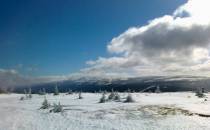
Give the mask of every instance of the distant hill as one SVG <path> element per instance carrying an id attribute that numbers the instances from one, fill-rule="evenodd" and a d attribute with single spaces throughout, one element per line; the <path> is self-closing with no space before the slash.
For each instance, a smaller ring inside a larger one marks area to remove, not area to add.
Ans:
<path id="1" fill-rule="evenodd" d="M 152 77 L 148 77 L 128 78 L 110 79 L 106 78 L 84 77 L 75 79 L 71 79 L 63 81 L 57 82 L 53 82 L 35 85 L 30 86 L 31 87 L 33 92 L 37 93 L 40 89 L 45 88 L 47 92 L 52 92 L 54 91 L 54 87 L 57 83 L 60 92 L 66 92 L 70 89 L 73 91 L 82 91 L 87 92 L 104 91 L 102 90 L 111 91 L 113 88 L 115 91 L 119 91 L 122 92 L 128 90 L 139 92 L 140 91 L 151 86 L 159 86 L 161 90 L 161 91 L 166 92 L 189 91 L 194 91 L 197 89 L 202 87 L 209 91 L 210 89 L 210 78 L 205 77 L 187 76 L 178 76 L 170 77 L 158 76 L 154 76 Z M 20 86 L 22 87 L 18 87 L 13 91 L 21 93 L 25 89 L 29 87 L 29 86 Z M 153 91 L 157 88 L 155 87 L 150 87 L 152 88 L 145 91 Z"/>

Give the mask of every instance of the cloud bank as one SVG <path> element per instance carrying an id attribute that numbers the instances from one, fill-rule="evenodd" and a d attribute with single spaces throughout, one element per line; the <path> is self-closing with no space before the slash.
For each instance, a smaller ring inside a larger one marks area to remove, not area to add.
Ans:
<path id="1" fill-rule="evenodd" d="M 130 28 L 126 31 L 117 37 L 113 38 L 107 47 L 108 52 L 114 55 L 108 58 L 100 57 L 95 61 L 88 61 L 87 64 L 91 66 L 82 70 L 82 73 L 90 74 L 94 75 L 121 76 L 142 76 L 165 75 L 191 75 L 210 76 L 210 57 L 209 53 L 210 45 L 210 0 L 189 0 L 187 3 L 181 6 L 171 15 L 166 15 L 162 17 L 156 18 L 148 22 L 148 24 L 140 27 L 134 27 Z"/>
<path id="2" fill-rule="evenodd" d="M 9 91 L 14 89 L 14 87 L 30 87 L 32 85 L 46 83 L 65 80 L 68 78 L 65 76 L 47 76 L 33 77 L 22 75 L 16 70 L 10 69 L 0 69 L 0 91 L 1 89 L 6 91 L 9 90 Z"/>

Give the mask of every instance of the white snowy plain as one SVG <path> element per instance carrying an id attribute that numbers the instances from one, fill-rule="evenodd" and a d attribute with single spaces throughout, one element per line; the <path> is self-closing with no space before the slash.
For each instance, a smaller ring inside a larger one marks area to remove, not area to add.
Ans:
<path id="1" fill-rule="evenodd" d="M 78 94 L 67 95 L 63 93 L 57 96 L 50 94 L 46 95 L 47 100 L 52 104 L 60 102 L 64 107 L 64 113 L 50 113 L 49 109 L 45 110 L 40 110 L 40 108 L 45 96 L 37 95 L 35 93 L 31 99 L 20 101 L 20 97 L 25 95 L 17 94 L 0 94 L 0 130 L 210 130 L 210 117 L 203 117 L 196 114 L 190 115 L 183 114 L 182 112 L 176 112 L 172 111 L 172 114 L 160 114 L 159 107 L 173 108 L 177 108 L 188 111 L 191 113 L 196 113 L 210 115 L 210 100 L 208 100 L 210 93 L 206 94 L 207 101 L 204 101 L 205 98 L 197 98 L 193 92 L 177 92 L 175 93 L 161 93 L 157 94 L 153 93 L 131 93 L 136 102 L 134 103 L 127 103 L 111 101 L 104 103 L 98 103 L 102 95 L 98 93 L 82 93 L 83 99 L 78 99 Z M 120 93 L 121 98 L 125 98 L 128 93 Z"/>

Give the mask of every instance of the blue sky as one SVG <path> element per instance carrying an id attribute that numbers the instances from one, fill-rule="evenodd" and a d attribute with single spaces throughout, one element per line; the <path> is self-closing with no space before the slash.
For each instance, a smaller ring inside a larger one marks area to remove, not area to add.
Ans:
<path id="1" fill-rule="evenodd" d="M 86 61 L 92 60 L 96 60 L 99 56 L 106 57 L 110 55 L 107 51 L 107 45 L 112 39 L 128 29 L 130 27 L 145 25 L 148 21 L 166 14 L 172 14 L 177 7 L 187 2 L 184 0 L 108 0 L 62 0 L 64 1 L 56 0 L 7 0 L 5 1 L 0 1 L 0 69 L 16 69 L 22 73 L 36 75 L 63 75 L 77 72 L 81 69 L 86 67 Z"/>

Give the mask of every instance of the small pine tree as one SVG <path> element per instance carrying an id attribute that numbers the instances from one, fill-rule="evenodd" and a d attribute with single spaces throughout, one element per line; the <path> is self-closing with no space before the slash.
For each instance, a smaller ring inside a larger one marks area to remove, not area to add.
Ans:
<path id="1" fill-rule="evenodd" d="M 59 95 L 59 91 L 57 85 L 57 83 L 55 87 L 54 93 L 55 97 L 57 95 Z"/>
<path id="2" fill-rule="evenodd" d="M 24 99 L 23 95 L 22 97 L 21 95 L 20 100 L 23 101 Z"/>
<path id="3" fill-rule="evenodd" d="M 134 99 L 133 99 L 131 94 L 129 93 L 127 97 L 126 98 L 125 103 L 128 103 L 135 102 Z"/>
<path id="4" fill-rule="evenodd" d="M 24 88 L 24 93 L 26 98 L 28 98 L 27 90 L 25 89 Z"/>
<path id="5" fill-rule="evenodd" d="M 157 86 L 155 92 L 156 93 L 160 93 L 161 91 L 159 86 Z"/>
<path id="6" fill-rule="evenodd" d="M 120 101 L 121 100 L 120 96 L 116 91 L 114 98 L 115 101 Z"/>
<path id="7" fill-rule="evenodd" d="M 195 95 L 200 98 L 206 97 L 204 96 L 206 95 L 202 92 L 204 91 L 199 89 L 197 90 Z"/>
<path id="8" fill-rule="evenodd" d="M 103 93 L 107 94 L 108 93 L 105 89 L 103 92 Z"/>
<path id="9" fill-rule="evenodd" d="M 78 99 L 83 99 L 81 91 L 80 90 L 78 97 L 79 95 Z"/>
<path id="10" fill-rule="evenodd" d="M 39 95 L 43 95 L 43 93 L 41 89 L 40 89 L 38 93 Z"/>
<path id="11" fill-rule="evenodd" d="M 39 95 L 46 95 L 46 92 L 44 88 L 39 90 Z"/>
<path id="12" fill-rule="evenodd" d="M 45 94 L 46 96 L 46 91 L 44 87 L 42 90 L 44 96 Z"/>
<path id="13" fill-rule="evenodd" d="M 201 91 L 202 93 L 206 93 L 205 88 L 201 88 Z"/>
<path id="14" fill-rule="evenodd" d="M 105 103 L 106 102 L 106 98 L 105 93 L 103 93 L 101 98 L 100 99 L 99 103 Z"/>
<path id="15" fill-rule="evenodd" d="M 51 109 L 50 112 L 59 113 L 59 112 L 63 112 L 63 108 L 61 104 L 60 103 L 60 102 L 57 104 L 54 103 L 52 111 Z"/>
<path id="16" fill-rule="evenodd" d="M 28 93 L 28 98 L 32 98 L 32 93 L 31 88 L 29 88 Z"/>
<path id="17" fill-rule="evenodd" d="M 46 98 L 45 98 L 40 109 L 48 109 L 50 106 L 50 104 Z"/>
<path id="18" fill-rule="evenodd" d="M 112 88 L 112 90 L 109 96 L 108 95 L 108 100 L 113 100 L 115 96 L 115 94 L 113 90 Z"/>
<path id="19" fill-rule="evenodd" d="M 70 88 L 68 92 L 69 95 L 73 94 L 72 90 Z"/>

